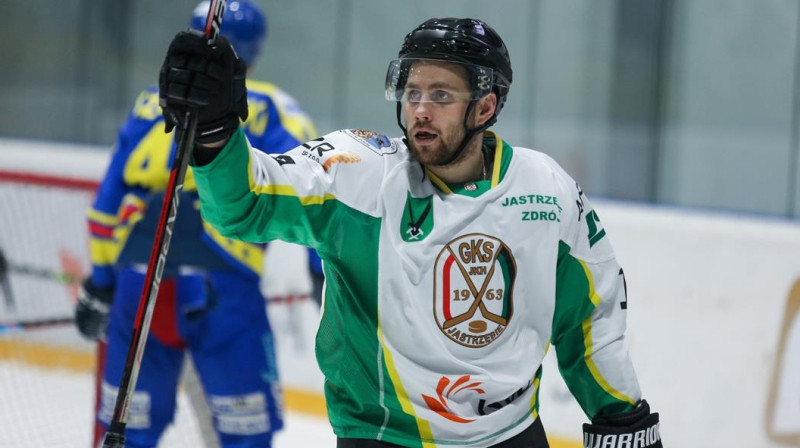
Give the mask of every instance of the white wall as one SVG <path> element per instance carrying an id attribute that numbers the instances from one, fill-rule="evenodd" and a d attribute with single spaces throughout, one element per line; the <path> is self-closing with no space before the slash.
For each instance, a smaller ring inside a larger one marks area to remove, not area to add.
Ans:
<path id="1" fill-rule="evenodd" d="M 699 447 L 767 448 L 781 446 L 769 439 L 767 429 L 787 440 L 796 436 L 794 446 L 800 445 L 800 343 L 800 315 L 784 316 L 792 286 L 800 280 L 800 222 L 595 200 L 595 205 L 626 273 L 629 295 L 629 344 L 646 400 L 661 414 L 663 436 L 669 446 L 686 448 Z M 0 170 L 14 168 L 94 176 L 101 174 L 95 167 L 104 165 L 107 153 L 40 142 L 35 144 L 0 140 Z M 282 310 L 272 321 L 277 330 L 301 327 L 292 346 L 281 354 L 283 377 L 288 384 L 320 390 L 321 381 L 314 363 L 311 337 L 318 318 L 314 309 L 305 307 L 292 317 Z M 549 433 L 579 439 L 580 425 L 585 419 L 558 376 L 551 354 L 546 361 L 541 397 L 541 415 Z M 289 249 L 280 253 L 284 262 L 271 265 L 271 275 L 282 279 L 288 292 L 308 292 L 303 266 L 305 251 Z M 781 371 L 774 375 L 779 343 L 784 332 L 789 337 Z M 769 396 L 774 381 L 777 386 L 773 403 L 780 409 L 771 412 Z M 800 286 L 793 297 L 795 314 L 800 307 Z M 4 213 L 5 204 L 0 201 L 0 213 Z"/>

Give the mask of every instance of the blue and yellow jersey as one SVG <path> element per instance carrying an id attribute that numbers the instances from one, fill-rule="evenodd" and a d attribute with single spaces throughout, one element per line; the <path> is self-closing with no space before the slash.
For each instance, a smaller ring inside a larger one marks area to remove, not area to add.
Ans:
<path id="1" fill-rule="evenodd" d="M 106 173 L 98 189 L 94 203 L 88 214 L 90 241 L 90 255 L 93 266 L 92 280 L 99 286 L 110 286 L 114 284 L 113 266 L 118 262 L 132 262 L 147 263 L 152 245 L 152 237 L 161 209 L 160 204 L 169 179 L 169 172 L 176 147 L 172 133 L 165 133 L 165 123 L 160 110 L 157 87 L 151 87 L 141 92 L 119 132 Z M 181 205 L 170 247 L 168 263 L 215 269 L 221 268 L 236 269 L 258 276 L 262 268 L 263 246 L 225 238 L 201 220 L 197 195 L 191 168 L 188 168 L 185 179 Z M 249 117 L 241 126 L 253 146 L 272 153 L 281 153 L 317 136 L 311 121 L 293 98 L 272 84 L 247 80 Z"/>

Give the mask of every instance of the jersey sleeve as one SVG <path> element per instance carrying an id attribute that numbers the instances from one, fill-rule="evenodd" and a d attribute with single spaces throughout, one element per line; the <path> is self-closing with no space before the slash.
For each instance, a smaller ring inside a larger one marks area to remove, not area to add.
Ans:
<path id="1" fill-rule="evenodd" d="M 317 132 L 313 122 L 293 97 L 272 84 L 253 80 L 247 80 L 249 117 L 241 126 L 253 148 L 266 149 L 272 153 L 283 153 L 289 150 L 317 137 Z M 321 260 L 314 249 L 308 248 L 309 270 L 317 274 L 322 272 Z"/>
<path id="2" fill-rule="evenodd" d="M 627 347 L 625 336 L 627 300 L 624 274 L 616 259 L 608 236 L 597 213 L 578 184 L 557 165 L 554 169 L 556 181 L 560 188 L 559 197 L 564 197 L 557 265 L 556 302 L 552 336 L 560 372 L 570 390 L 590 420 L 599 414 L 611 414 L 630 410 L 642 397 Z"/>
<path id="3" fill-rule="evenodd" d="M 342 222 L 355 222 L 350 218 L 369 219 L 377 216 L 377 191 L 381 186 L 384 170 L 381 156 L 361 145 L 344 131 L 338 131 L 305 143 L 283 154 L 267 154 L 251 147 L 242 130 L 236 132 L 217 157 L 207 165 L 194 167 L 195 179 L 200 196 L 203 219 L 210 223 L 224 236 L 251 242 L 267 242 L 276 239 L 320 249 L 341 239 Z"/>
<path id="4" fill-rule="evenodd" d="M 114 285 L 113 265 L 116 261 L 122 246 L 117 231 L 121 219 L 127 219 L 131 213 L 138 211 L 143 204 L 135 204 L 139 196 L 136 187 L 126 180 L 125 175 L 131 155 L 143 136 L 153 127 L 160 117 L 157 92 L 153 87 L 143 91 L 139 94 L 126 120 L 119 130 L 108 167 L 99 185 L 92 205 L 87 214 L 89 237 L 90 260 L 92 265 L 92 280 L 98 287 L 110 287 Z"/>
<path id="5" fill-rule="evenodd" d="M 117 211 L 124 195 L 126 187 L 122 181 L 121 173 L 125 162 L 124 152 L 119 149 L 123 139 L 120 135 L 113 151 L 111 160 L 105 176 L 98 187 L 94 201 L 87 214 L 89 237 L 90 260 L 92 265 L 92 282 L 99 287 L 110 287 L 114 285 L 113 267 L 118 249 L 114 236 L 114 230 L 118 223 Z"/>

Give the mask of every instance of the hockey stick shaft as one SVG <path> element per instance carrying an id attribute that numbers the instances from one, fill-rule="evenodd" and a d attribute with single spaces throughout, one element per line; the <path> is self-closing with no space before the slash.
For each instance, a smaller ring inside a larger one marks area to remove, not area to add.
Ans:
<path id="1" fill-rule="evenodd" d="M 14 311 L 16 307 L 14 297 L 9 278 L 5 273 L 0 273 L 0 293 L 2 293 L 6 307 L 10 311 Z"/>
<path id="2" fill-rule="evenodd" d="M 0 334 L 17 332 L 40 328 L 70 324 L 74 323 L 74 316 L 65 316 L 63 317 L 54 317 L 35 320 L 12 322 L 0 322 Z"/>
<path id="3" fill-rule="evenodd" d="M 11 285 L 10 274 L 20 275 L 59 282 L 69 285 L 79 285 L 81 281 L 80 275 L 72 273 L 58 271 L 43 267 L 21 264 L 12 263 L 6 257 L 2 249 L 0 249 L 0 293 L 3 297 L 7 310 L 12 311 L 16 309 L 16 303 Z"/>
<path id="4" fill-rule="evenodd" d="M 8 267 L 8 273 L 16 274 L 59 282 L 69 284 L 80 284 L 82 279 L 75 275 L 65 272 L 56 271 L 51 269 L 28 265 L 9 264 Z"/>
<path id="5" fill-rule="evenodd" d="M 179 204 L 179 200 L 188 163 L 190 150 L 194 143 L 198 120 L 196 111 L 188 110 L 182 124 L 182 130 L 173 162 L 150 258 L 133 330 L 132 338 L 117 395 L 113 417 L 103 445 L 104 448 L 124 448 L 127 414 L 135 387 L 163 272 Z M 226 4 L 226 0 L 211 0 L 205 28 L 205 34 L 209 46 L 213 46 L 219 32 Z"/>
<path id="6" fill-rule="evenodd" d="M 8 263 L 1 248 L 0 250 L 0 290 L 2 293 L 7 309 L 14 310 L 15 306 L 15 303 L 8 275 Z"/>

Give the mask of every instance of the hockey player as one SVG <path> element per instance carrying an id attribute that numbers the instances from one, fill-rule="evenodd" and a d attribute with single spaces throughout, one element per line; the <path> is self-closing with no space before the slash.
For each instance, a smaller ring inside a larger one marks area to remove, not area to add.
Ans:
<path id="1" fill-rule="evenodd" d="M 225 236 L 257 242 L 279 239 L 314 246 L 322 256 L 327 284 L 315 351 L 324 376 L 328 415 L 340 447 L 548 447 L 538 402 L 543 357 L 554 344 L 561 374 L 592 424 L 583 425 L 586 447 L 661 447 L 658 418 L 643 398 L 625 343 L 626 297 L 624 276 L 596 211 L 575 181 L 545 153 L 511 145 L 489 129 L 504 106 L 512 79 L 510 58 L 502 39 L 480 19 L 429 19 L 407 35 L 396 60 L 390 63 L 386 79 L 386 98 L 396 103 L 397 119 L 405 138 L 390 138 L 369 130 L 342 130 L 308 142 L 282 155 L 270 155 L 251 149 L 237 119 L 242 101 L 227 95 L 237 78 L 218 74 L 234 71 L 230 49 L 200 47 L 201 37 L 179 32 L 168 49 L 160 80 L 165 115 L 170 122 L 189 104 L 204 104 L 202 129 L 218 131 L 195 145 L 192 162 L 204 217 Z M 209 95 L 201 86 L 216 83 L 217 89 Z"/>
<path id="2" fill-rule="evenodd" d="M 127 420 L 126 442 L 128 447 L 154 447 L 175 413 L 177 386 L 185 354 L 190 353 L 206 393 L 222 447 L 269 447 L 273 433 L 283 427 L 281 396 L 271 330 L 259 286 L 264 246 L 225 238 L 200 218 L 195 183 L 190 169 L 185 177 L 184 192 L 171 240 L 170 251 Z M 92 275 L 85 281 L 75 317 L 81 333 L 91 339 L 108 337 L 104 363 L 101 344 L 99 364 L 102 384 L 98 391 L 95 447 L 105 432 L 113 414 L 118 386 L 122 377 L 135 318 L 174 150 L 173 133 L 166 133 L 160 108 L 157 88 L 150 88 L 139 94 L 129 116 L 120 129 L 111 161 L 89 214 Z M 309 119 L 293 99 L 273 85 L 248 79 L 240 101 L 241 128 L 257 146 L 281 152 L 317 136 Z M 229 40 L 248 69 L 254 66 L 268 29 L 265 17 L 256 4 L 248 1 L 230 1 L 224 15 L 221 34 Z M 196 6 L 190 27 L 202 30 L 208 7 L 207 2 Z"/>

